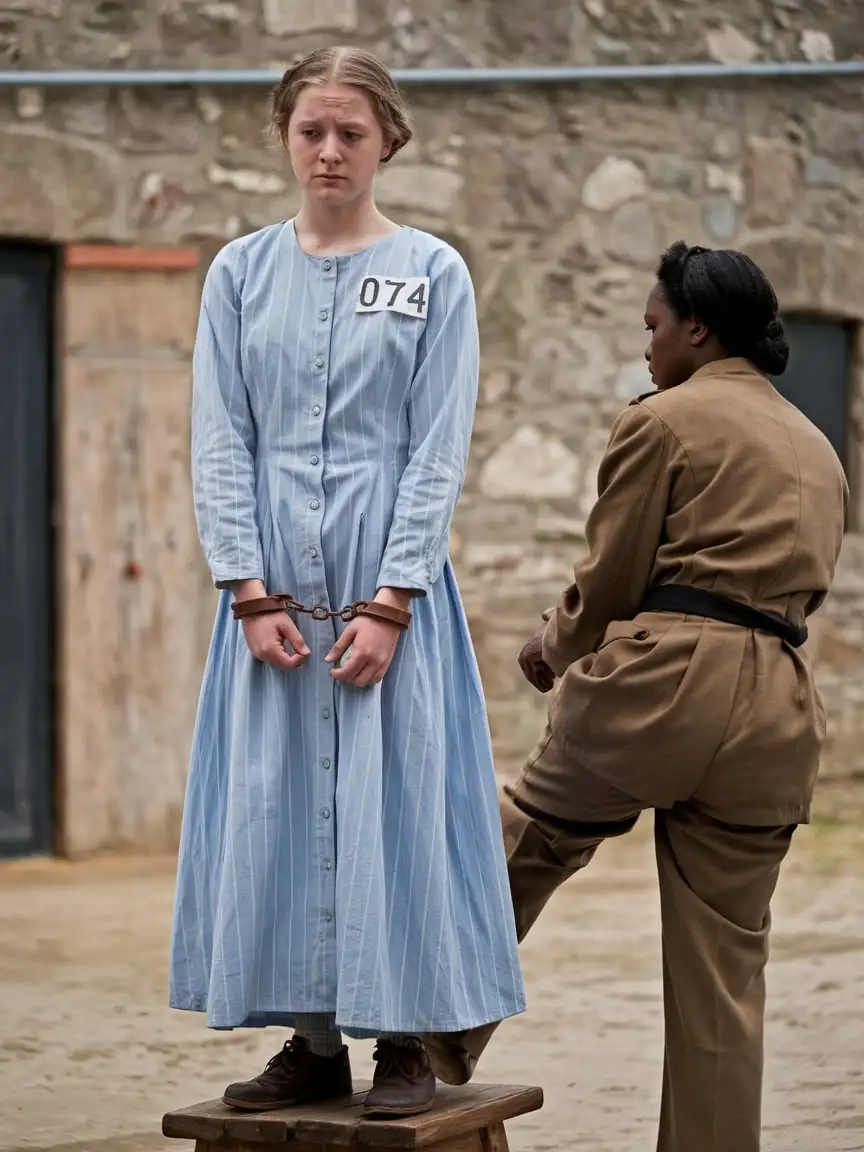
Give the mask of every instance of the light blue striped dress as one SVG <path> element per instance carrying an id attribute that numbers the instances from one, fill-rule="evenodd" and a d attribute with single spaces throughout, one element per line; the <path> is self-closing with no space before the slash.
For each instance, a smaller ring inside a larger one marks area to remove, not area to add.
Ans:
<path id="1" fill-rule="evenodd" d="M 414 589 L 413 621 L 382 684 L 362 690 L 334 683 L 323 660 L 342 626 L 297 617 L 312 657 L 298 670 L 280 670 L 253 660 L 230 610 L 231 592 L 221 593 L 200 700 L 184 813 L 172 939 L 171 1005 L 204 1012 L 214 1028 L 291 1024 L 295 1013 L 329 1012 L 349 1035 L 459 1030 L 520 1013 L 524 1000 L 481 682 L 448 552 L 450 521 L 463 483 L 477 395 L 478 345 L 473 291 L 468 271 L 455 250 L 431 235 L 405 227 L 356 254 L 317 258 L 304 254 L 289 221 L 229 243 L 216 258 L 206 278 L 195 354 L 192 444 L 195 505 L 202 544 L 217 587 L 246 577 L 263 579 L 269 592 L 289 592 L 307 605 L 342 606 L 387 586 Z"/>

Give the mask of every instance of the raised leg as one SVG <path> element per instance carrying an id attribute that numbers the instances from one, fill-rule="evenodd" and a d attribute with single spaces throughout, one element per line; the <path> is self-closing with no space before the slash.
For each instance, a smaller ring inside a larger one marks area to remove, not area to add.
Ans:
<path id="1" fill-rule="evenodd" d="M 640 802 L 573 765 L 573 814 L 566 820 L 546 815 L 533 801 L 540 798 L 532 781 L 542 773 L 544 762 L 542 752 L 533 762 L 532 774 L 524 776 L 514 789 L 505 788 L 499 799 L 510 887 L 518 939 L 523 940 L 553 894 L 564 881 L 589 863 L 599 846 L 605 839 L 626 834 L 635 826 L 642 809 Z M 499 1022 L 493 1022 L 462 1033 L 438 1033 L 424 1036 L 436 1076 L 446 1083 L 460 1085 L 470 1081 L 480 1056 L 496 1031 Z M 548 750 L 550 742 L 541 740 L 541 748 Z"/>

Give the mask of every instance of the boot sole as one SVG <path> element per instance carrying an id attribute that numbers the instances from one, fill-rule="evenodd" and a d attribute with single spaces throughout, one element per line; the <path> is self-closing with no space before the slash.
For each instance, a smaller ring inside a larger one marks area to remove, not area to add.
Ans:
<path id="1" fill-rule="evenodd" d="M 299 1100 L 286 1100 L 275 1102 L 261 1102 L 257 1103 L 222 1097 L 222 1104 L 239 1111 L 258 1112 L 276 1110 L 289 1109 L 315 1103 L 325 1103 L 338 1100 L 350 1099 L 353 1094 L 352 1090 L 347 1092 L 324 1097 L 306 1098 Z"/>
<path id="2" fill-rule="evenodd" d="M 434 1106 L 434 1099 L 426 1103 L 412 1108 L 399 1108 L 373 1107 L 368 1109 L 364 1108 L 364 1116 L 368 1117 L 405 1118 L 424 1113 L 431 1110 Z"/>

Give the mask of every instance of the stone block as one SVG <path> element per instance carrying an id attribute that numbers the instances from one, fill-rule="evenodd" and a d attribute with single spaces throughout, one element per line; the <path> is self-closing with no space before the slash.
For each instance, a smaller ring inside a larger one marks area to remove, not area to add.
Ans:
<path id="1" fill-rule="evenodd" d="M 540 17 L 537 9 L 523 0 L 497 0 L 488 7 L 487 19 L 493 54 L 499 60 L 509 62 L 516 58 L 526 63 L 573 63 L 573 52 L 585 47 L 585 30 L 574 17 L 583 16 L 579 4 L 547 4 Z"/>
<path id="2" fill-rule="evenodd" d="M 710 30 L 706 35 L 706 46 L 709 57 L 718 62 L 731 65 L 752 63 L 759 55 L 759 49 L 757 45 L 742 33 L 733 25 L 726 23 L 721 26 Z"/>
<path id="3" fill-rule="evenodd" d="M 838 104 L 825 104 L 814 100 L 807 103 L 801 111 L 801 116 L 813 144 L 821 155 L 860 166 L 864 160 L 864 136 L 861 129 L 861 115 L 859 110 L 850 110 Z"/>
<path id="4" fill-rule="evenodd" d="M 0 130 L 0 172 L 4 173 L 0 186 L 0 234 L 56 241 L 110 237 L 115 234 L 118 199 L 122 190 L 123 176 L 116 158 L 109 151 L 35 127 Z"/>
<path id="5" fill-rule="evenodd" d="M 705 168 L 705 188 L 712 193 L 724 193 L 736 204 L 743 204 L 745 192 L 743 178 L 738 171 L 724 168 L 716 164 L 708 164 Z"/>
<path id="6" fill-rule="evenodd" d="M 101 89 L 88 89 L 80 93 L 64 92 L 62 100 L 52 107 L 62 128 L 73 136 L 82 136 L 96 138 L 106 136 L 109 125 L 109 102 L 107 90 Z"/>
<path id="7" fill-rule="evenodd" d="M 597 212 L 607 212 L 630 200 L 637 199 L 645 195 L 647 188 L 646 176 L 641 169 L 629 159 L 609 155 L 588 177 L 582 187 L 582 200 L 585 207 Z"/>
<path id="8" fill-rule="evenodd" d="M 286 190 L 286 183 L 277 173 L 247 168 L 229 168 L 216 163 L 210 163 L 206 174 L 213 185 L 226 186 L 243 193 L 266 196 L 279 195 Z"/>
<path id="9" fill-rule="evenodd" d="M 703 225 L 713 243 L 728 244 L 734 239 L 738 232 L 740 225 L 741 213 L 735 202 L 727 196 L 713 198 L 704 204 L 702 218 Z"/>
<path id="10" fill-rule="evenodd" d="M 660 243 L 656 221 L 649 204 L 640 200 L 622 204 L 610 217 L 605 234 L 605 247 L 609 255 L 627 264 L 652 266 L 656 263 L 660 250 Z"/>
<path id="11" fill-rule="evenodd" d="M 577 492 L 580 470 L 578 458 L 556 438 L 542 433 L 534 425 L 526 424 L 520 428 L 488 458 L 481 471 L 479 487 L 482 494 L 494 499 L 512 499 L 539 500 L 572 496 Z"/>
<path id="12" fill-rule="evenodd" d="M 834 47 L 831 37 L 825 31 L 810 29 L 805 29 L 800 33 L 799 46 L 805 59 L 812 63 L 819 62 L 829 62 L 835 59 Z"/>
<path id="13" fill-rule="evenodd" d="M 793 148 L 784 140 L 752 137 L 747 140 L 745 164 L 746 219 L 749 226 L 756 228 L 786 224 L 792 216 L 800 185 L 800 166 L 798 156 Z"/>
<path id="14" fill-rule="evenodd" d="M 335 30 L 349 32 L 356 30 L 358 23 L 357 0 L 263 0 L 263 11 L 265 27 L 270 35 L 277 37 L 295 36 L 310 32 Z"/>
<path id="15" fill-rule="evenodd" d="M 577 210 L 579 204 L 572 152 L 559 138 L 552 136 L 521 142 L 516 146 L 512 140 L 506 146 L 504 157 L 504 180 L 499 192 L 506 201 L 510 211 L 510 217 L 518 227 L 540 234 L 569 221 Z M 469 166 L 474 159 L 469 154 L 465 161 Z"/>
<path id="16" fill-rule="evenodd" d="M 195 113 L 195 97 L 191 90 L 123 89 L 118 95 L 119 144 L 123 150 L 135 153 L 196 153 L 201 146 L 202 132 L 201 121 Z"/>
<path id="17" fill-rule="evenodd" d="M 697 191 L 699 169 L 688 158 L 672 155 L 652 155 L 645 159 L 650 186 L 656 189 L 667 189 L 683 193 L 692 194 Z"/>
<path id="18" fill-rule="evenodd" d="M 657 237 L 660 249 L 664 249 L 673 242 L 683 238 L 688 244 L 708 243 L 712 242 L 705 226 L 703 211 L 705 200 L 696 195 L 687 196 L 677 193 L 655 199 L 651 206 L 657 229 Z M 640 289 L 645 296 L 653 285 L 653 278 L 648 284 L 643 284 L 640 278 Z"/>
<path id="19" fill-rule="evenodd" d="M 810 153 L 805 157 L 804 168 L 804 181 L 809 186 L 839 188 L 844 186 L 848 177 L 845 170 L 828 158 L 815 154 Z"/>
<path id="20" fill-rule="evenodd" d="M 423 216 L 453 217 L 456 213 L 463 187 L 462 175 L 449 169 L 423 165 L 401 164 L 396 161 L 392 167 L 384 167 L 379 176 L 376 189 L 376 196 L 380 206 L 396 208 Z"/>
<path id="21" fill-rule="evenodd" d="M 840 190 L 823 188 L 810 191 L 803 200 L 799 213 L 802 224 L 809 229 L 828 236 L 832 233 L 851 237 L 862 233 L 862 207 Z"/>
<path id="22" fill-rule="evenodd" d="M 571 326 L 570 315 L 565 315 L 557 322 L 527 324 L 522 337 L 524 367 L 520 376 L 517 389 L 518 398 L 531 409 L 560 409 L 562 404 L 572 405 L 574 401 L 593 402 L 607 395 L 616 370 L 615 357 L 602 332 L 586 326 Z"/>
<path id="23" fill-rule="evenodd" d="M 35 87 L 23 87 L 16 90 L 15 95 L 16 109 L 19 117 L 24 120 L 40 119 L 45 111 L 45 92 L 43 88 Z"/>
<path id="24" fill-rule="evenodd" d="M 837 315 L 860 321 L 864 319 L 864 246 L 856 237 L 844 242 L 835 242 L 825 246 L 825 284 L 822 300 L 823 308 Z"/>
<path id="25" fill-rule="evenodd" d="M 709 146 L 710 156 L 719 161 L 729 161 L 737 158 L 741 152 L 741 134 L 736 128 L 720 127 L 712 134 Z"/>
<path id="26" fill-rule="evenodd" d="M 762 239 L 751 239 L 741 245 L 743 250 L 759 265 L 771 282 L 778 296 L 782 309 L 821 310 L 825 296 L 826 245 L 819 237 L 788 236 Z"/>

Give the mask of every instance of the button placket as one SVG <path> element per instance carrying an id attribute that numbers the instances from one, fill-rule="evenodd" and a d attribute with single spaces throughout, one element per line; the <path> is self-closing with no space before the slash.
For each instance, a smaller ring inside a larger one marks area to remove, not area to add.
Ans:
<path id="1" fill-rule="evenodd" d="M 329 605 L 323 560 L 322 527 L 326 506 L 323 484 L 324 459 L 324 423 L 332 362 L 330 354 L 338 270 L 337 261 L 327 258 L 320 263 L 321 275 L 318 282 L 319 298 L 312 322 L 313 338 L 311 352 L 310 438 L 307 451 L 309 465 L 306 497 L 309 528 L 306 551 L 309 563 L 311 603 Z M 326 948 L 335 947 L 336 870 L 334 863 L 336 856 L 336 772 L 332 770 L 336 755 L 335 688 L 327 666 L 321 660 L 318 714 L 319 750 L 314 775 L 314 793 L 317 798 L 316 845 L 316 862 L 320 878 L 319 943 Z M 323 644 L 327 626 L 318 623 Z"/>
<path id="2" fill-rule="evenodd" d="M 310 470 L 307 474 L 306 495 L 308 529 L 305 551 L 308 560 L 309 594 L 312 603 L 327 605 L 328 599 L 322 554 L 321 537 L 323 517 L 326 511 L 323 487 L 323 417 L 325 411 L 329 378 L 329 355 L 337 278 L 336 262 L 328 257 L 320 263 L 321 274 L 318 284 L 317 322 L 313 322 L 311 389 L 311 423 L 308 447 Z"/>

